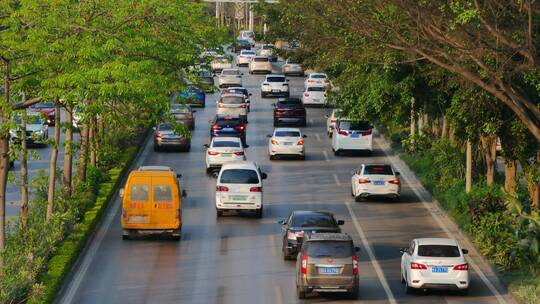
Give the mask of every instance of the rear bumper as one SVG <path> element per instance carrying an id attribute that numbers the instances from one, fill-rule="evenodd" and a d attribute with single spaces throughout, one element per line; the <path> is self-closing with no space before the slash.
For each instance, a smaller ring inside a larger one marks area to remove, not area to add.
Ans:
<path id="1" fill-rule="evenodd" d="M 297 155 L 302 156 L 305 154 L 305 150 L 304 146 L 292 146 L 285 148 L 285 146 L 281 146 L 271 145 L 269 149 L 269 154 L 273 156 L 276 155 Z"/>
<path id="2" fill-rule="evenodd" d="M 416 273 L 416 274 L 411 272 L 411 276 L 408 281 L 409 286 L 413 288 L 424 289 L 452 290 L 461 290 L 469 288 L 470 278 L 467 272 L 460 273 L 458 276 L 435 278 L 436 277 L 429 277 Z"/>

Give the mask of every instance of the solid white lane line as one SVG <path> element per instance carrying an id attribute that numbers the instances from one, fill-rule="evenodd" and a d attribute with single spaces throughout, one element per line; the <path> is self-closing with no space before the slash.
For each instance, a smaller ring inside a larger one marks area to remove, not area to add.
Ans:
<path id="1" fill-rule="evenodd" d="M 329 157 L 327 151 L 323 151 L 323 154 L 326 162 L 327 161 L 328 162 L 329 161 Z"/>
<path id="2" fill-rule="evenodd" d="M 274 287 L 275 301 L 276 304 L 283 304 L 283 296 L 281 288 L 279 285 L 275 285 Z"/>
<path id="3" fill-rule="evenodd" d="M 449 238 L 455 238 L 455 237 L 448 228 L 443 222 L 438 214 L 432 211 L 436 207 L 433 203 L 429 204 L 427 199 L 424 194 L 420 192 L 416 187 L 411 187 L 412 191 L 414 192 L 421 201 L 423 205 L 433 218 L 438 225 L 445 233 Z M 507 303 L 506 301 L 480 268 L 472 259 L 467 259 L 469 264 L 478 275 L 483 282 L 497 299 L 499 303 Z M 415 178 L 406 175 L 409 175 L 404 173 L 400 168 L 393 156 L 389 155 L 384 147 L 382 150 L 389 160 L 394 168 L 401 172 L 403 179 L 407 181 L 410 185 L 412 184 L 408 181 Z M 468 244 L 469 240 L 464 237 L 463 238 Z M 421 183 L 417 183 L 422 187 L 423 187 Z"/>
<path id="4" fill-rule="evenodd" d="M 79 265 L 70 282 L 66 287 L 66 289 L 63 293 L 62 297 L 59 299 L 58 303 L 64 303 L 68 304 L 73 303 L 74 297 L 79 288 L 86 273 L 94 259 L 97 252 L 108 230 L 112 223 L 115 216 L 119 210 L 117 203 L 119 198 L 117 189 L 110 203 L 111 204 L 106 211 L 107 213 L 103 221 L 101 226 L 99 226 L 94 238 L 90 243 L 86 253 L 82 256 L 82 260 Z M 137 158 L 135 162 L 133 163 L 131 168 L 135 168 L 139 167 L 150 152 L 151 142 L 150 140 L 151 136 L 148 136 L 144 145 L 143 151 Z"/>
<path id="5" fill-rule="evenodd" d="M 346 202 L 345 204 L 352 219 L 354 225 L 360 237 L 362 244 L 366 251 L 373 266 L 381 284 L 386 294 L 388 299 L 391 304 L 398 304 L 393 294 L 385 277 L 381 267 L 376 258 L 371 247 L 368 242 L 367 238 L 361 227 L 351 206 L 350 207 L 350 202 Z"/>
<path id="6" fill-rule="evenodd" d="M 316 136 L 317 141 L 322 142 L 321 138 L 319 134 L 320 133 L 315 133 L 315 138 Z"/>
<path id="7" fill-rule="evenodd" d="M 341 183 L 338 178 L 337 174 L 333 174 L 333 175 L 336 185 L 341 186 Z"/>

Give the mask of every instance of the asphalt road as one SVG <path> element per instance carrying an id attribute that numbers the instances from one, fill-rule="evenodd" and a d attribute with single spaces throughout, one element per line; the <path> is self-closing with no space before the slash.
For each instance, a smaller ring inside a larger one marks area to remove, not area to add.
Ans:
<path id="1" fill-rule="evenodd" d="M 232 215 L 217 219 L 215 212 L 215 179 L 205 174 L 203 143 L 209 143 L 209 122 L 215 112 L 216 94 L 207 96 L 207 109 L 198 109 L 191 153 L 153 152 L 149 139 L 136 165 L 168 165 L 183 175 L 182 183 L 189 193 L 183 204 L 183 228 L 181 242 L 175 242 L 152 237 L 127 241 L 121 240 L 120 201 L 116 198 L 58 299 L 57 303 L 253 303 L 342 302 L 375 303 L 513 303 L 513 299 L 505 291 L 484 261 L 432 200 L 412 174 L 399 159 L 386 155 L 390 152 L 382 137 L 376 136 L 376 150 L 372 156 L 355 156 L 335 157 L 325 133 L 325 115 L 330 109 L 309 109 L 306 144 L 307 156 L 305 161 L 268 161 L 266 135 L 273 130 L 271 108 L 274 99 L 261 99 L 259 85 L 264 75 L 250 76 L 244 67 L 244 84 L 253 95 L 248 127 L 248 159 L 257 161 L 269 176 L 264 185 L 265 205 L 263 219 L 257 219 L 250 215 Z M 294 261 L 283 261 L 281 254 L 280 226 L 275 222 L 297 209 L 328 210 L 347 222 L 342 229 L 351 235 L 360 248 L 360 296 L 356 302 L 337 295 L 317 297 L 302 301 L 296 299 Z M 447 237 L 449 234 L 459 239 L 464 248 L 469 248 L 472 280 L 469 296 L 462 296 L 447 292 L 431 292 L 407 296 L 400 281 L 400 249 L 415 237 Z M 350 171 L 364 162 L 391 162 L 401 171 L 404 181 L 402 202 L 374 201 L 355 203 L 350 194 Z M 303 79 L 290 77 L 293 95 L 299 95 L 302 90 Z"/>

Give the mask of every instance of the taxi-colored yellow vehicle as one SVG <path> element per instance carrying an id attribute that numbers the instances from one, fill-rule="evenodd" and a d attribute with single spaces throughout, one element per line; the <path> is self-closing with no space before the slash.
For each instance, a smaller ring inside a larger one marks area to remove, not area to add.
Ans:
<path id="1" fill-rule="evenodd" d="M 181 191 L 178 180 L 181 176 L 170 168 L 165 166 L 144 166 L 130 172 L 125 187 L 119 191 L 122 198 L 122 213 L 121 222 L 123 230 L 123 239 L 129 239 L 129 237 L 134 235 L 153 234 L 157 233 L 171 236 L 175 240 L 180 240 L 180 232 L 182 225 L 181 198 L 185 195 L 185 191 Z"/>

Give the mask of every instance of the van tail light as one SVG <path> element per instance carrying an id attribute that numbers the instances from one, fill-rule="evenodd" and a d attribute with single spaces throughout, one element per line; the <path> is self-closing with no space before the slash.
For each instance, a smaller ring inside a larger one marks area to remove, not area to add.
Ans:
<path id="1" fill-rule="evenodd" d="M 271 142 L 271 144 L 275 145 L 279 145 L 279 142 L 276 140 L 272 139 Z"/>
<path id="2" fill-rule="evenodd" d="M 241 108 L 247 108 L 247 106 L 244 102 L 244 104 L 242 104 L 238 107 Z"/>
<path id="3" fill-rule="evenodd" d="M 216 192 L 228 192 L 229 190 L 229 188 L 224 186 L 216 186 Z"/>
<path id="4" fill-rule="evenodd" d="M 411 269 L 422 270 L 427 270 L 427 266 L 423 264 L 413 262 L 412 261 L 410 265 Z"/>
<path id="5" fill-rule="evenodd" d="M 297 142 L 297 145 L 304 145 L 305 141 L 304 143 L 304 140 L 301 140 Z"/>
<path id="6" fill-rule="evenodd" d="M 238 152 L 233 153 L 237 156 L 243 156 L 244 154 L 244 152 L 242 151 Z"/>
<path id="7" fill-rule="evenodd" d="M 338 129 L 338 134 L 341 135 L 348 136 L 348 131 L 344 130 Z"/>
<path id="8" fill-rule="evenodd" d="M 359 180 L 359 184 L 367 184 L 371 182 L 369 179 L 365 179 L 361 178 Z"/>
<path id="9" fill-rule="evenodd" d="M 211 156 L 219 155 L 219 152 L 209 151 L 208 150 L 208 155 L 213 155 Z"/>
<path id="10" fill-rule="evenodd" d="M 307 268 L 308 260 L 308 256 L 306 255 L 302 255 L 301 262 L 301 271 L 303 274 L 307 274 Z"/>
<path id="11" fill-rule="evenodd" d="M 372 133 L 372 129 L 368 129 L 370 130 L 359 132 L 362 136 L 364 136 L 371 135 Z"/>
<path id="12" fill-rule="evenodd" d="M 251 187 L 250 190 L 250 192 L 262 192 L 262 187 Z"/>
<path id="13" fill-rule="evenodd" d="M 398 185 L 402 184 L 401 183 L 399 179 L 394 179 L 389 181 L 388 182 L 388 183 Z"/>
<path id="14" fill-rule="evenodd" d="M 463 271 L 467 271 L 468 269 L 468 263 L 463 264 L 457 265 L 453 267 L 453 270 Z"/>
<path id="15" fill-rule="evenodd" d="M 352 256 L 353 268 L 352 272 L 354 276 L 355 275 L 358 275 L 359 271 L 358 263 L 358 259 L 357 256 Z"/>

